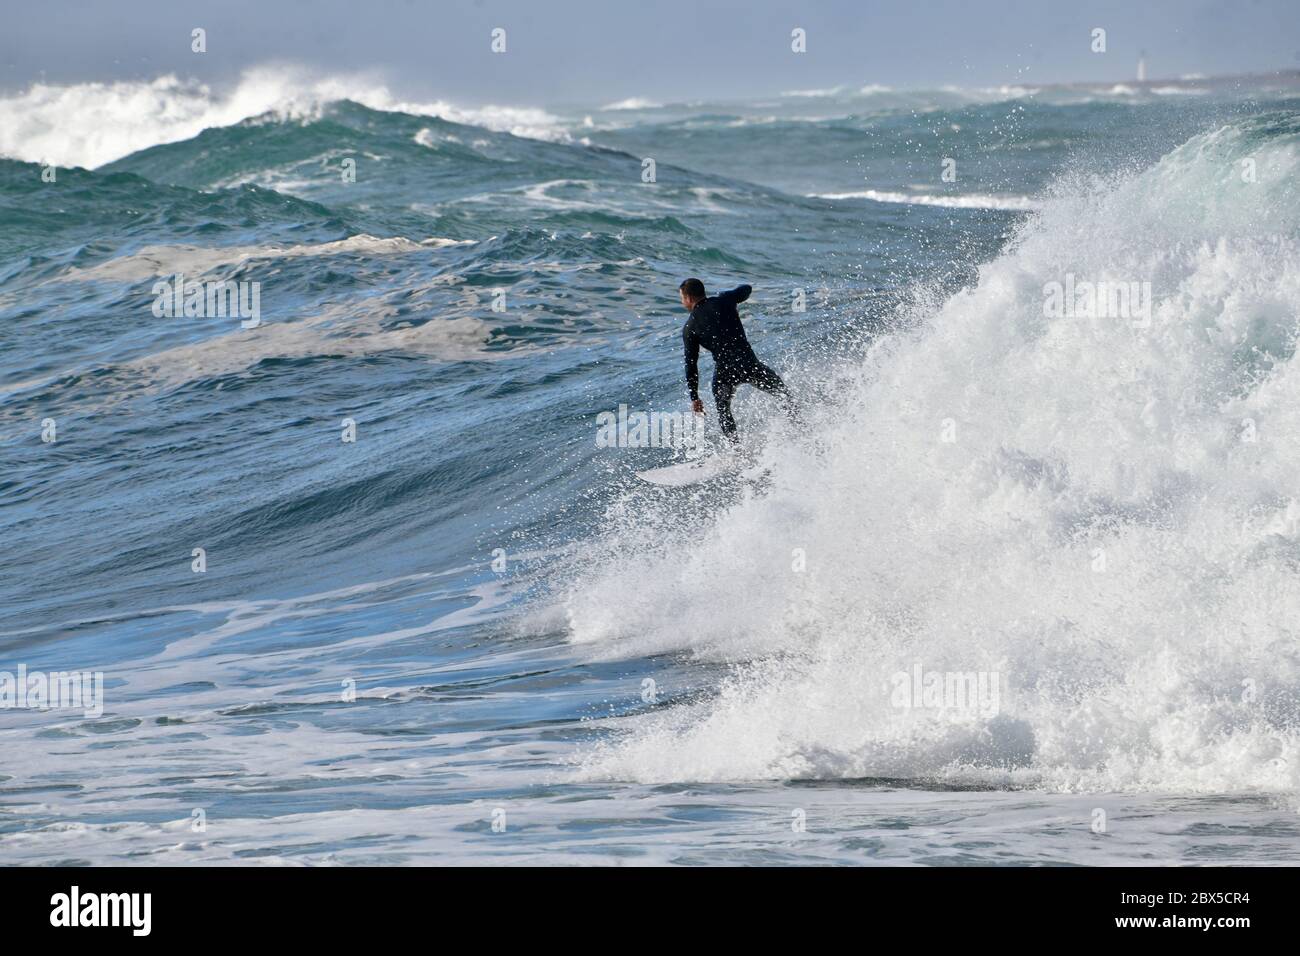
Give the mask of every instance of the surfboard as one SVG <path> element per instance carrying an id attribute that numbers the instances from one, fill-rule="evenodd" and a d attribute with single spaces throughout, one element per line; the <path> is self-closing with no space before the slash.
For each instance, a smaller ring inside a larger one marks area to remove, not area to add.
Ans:
<path id="1" fill-rule="evenodd" d="M 695 484 L 740 471 L 750 463 L 742 455 L 726 454 L 713 454 L 701 458 L 637 472 L 637 477 L 652 484 L 671 487 L 677 487 Z"/>

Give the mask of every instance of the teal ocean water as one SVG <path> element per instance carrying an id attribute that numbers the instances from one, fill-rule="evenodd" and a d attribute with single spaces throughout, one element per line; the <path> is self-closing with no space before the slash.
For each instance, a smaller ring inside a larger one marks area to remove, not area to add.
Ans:
<path id="1" fill-rule="evenodd" d="M 6 863 L 1279 863 L 1300 851 L 1300 364 L 1300 81 L 1278 80 L 934 91 L 838 88 L 733 102 L 556 104 L 553 108 L 461 108 L 266 71 L 223 93 L 180 81 L 34 89 L 0 101 L 0 695 L 0 856 Z M 683 456 L 673 448 L 601 447 L 602 411 L 685 412 L 677 285 L 694 274 L 714 289 L 754 285 L 742 312 L 752 344 L 800 398 L 805 420 L 792 424 L 761 394 L 742 389 L 736 413 L 758 469 L 678 491 L 644 485 L 633 473 Z M 1103 282 L 1133 290 L 1132 315 L 1045 308 L 1053 290 Z M 102 675 L 93 706 L 41 706 L 30 690 L 53 672 Z M 226 283 L 245 296 L 243 313 L 217 314 L 186 292 Z M 954 675 L 976 678 L 979 700 L 945 698 Z"/>

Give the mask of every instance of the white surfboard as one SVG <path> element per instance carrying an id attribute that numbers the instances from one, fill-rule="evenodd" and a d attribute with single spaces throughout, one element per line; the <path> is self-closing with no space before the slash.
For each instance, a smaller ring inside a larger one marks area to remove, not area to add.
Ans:
<path id="1" fill-rule="evenodd" d="M 738 471 L 750 463 L 741 455 L 721 454 L 713 454 L 705 457 L 638 472 L 636 477 L 653 484 L 672 487 L 692 485 Z"/>

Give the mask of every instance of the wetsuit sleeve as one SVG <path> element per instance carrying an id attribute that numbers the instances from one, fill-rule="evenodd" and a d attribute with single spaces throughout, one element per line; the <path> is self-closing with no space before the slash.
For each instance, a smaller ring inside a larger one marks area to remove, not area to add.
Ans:
<path id="1" fill-rule="evenodd" d="M 683 342 L 685 353 L 685 369 L 689 395 L 692 401 L 698 400 L 698 370 L 699 342 L 688 322 L 683 328 Z"/>
<path id="2" fill-rule="evenodd" d="M 732 305 L 746 301 L 749 297 L 752 291 L 752 287 L 747 284 L 743 284 L 732 290 L 721 293 L 717 297 Z"/>

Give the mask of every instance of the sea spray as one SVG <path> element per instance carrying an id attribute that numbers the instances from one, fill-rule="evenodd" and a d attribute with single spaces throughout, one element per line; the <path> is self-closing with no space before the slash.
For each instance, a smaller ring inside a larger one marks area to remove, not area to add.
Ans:
<path id="1" fill-rule="evenodd" d="M 716 699 L 638 717 L 626 734 L 596 746 L 583 761 L 583 777 L 663 781 L 884 776 L 1076 789 L 1294 792 L 1300 781 L 1300 661 L 1292 628 L 1300 617 L 1300 541 L 1294 521 L 1300 484 L 1300 371 L 1293 356 L 1300 299 L 1300 208 L 1295 189 L 1300 133 L 1293 120 L 1266 117 L 1199 135 L 1138 176 L 1051 200 L 972 286 L 869 351 L 853 376 L 859 383 L 822 422 L 815 443 L 770 440 L 763 453 L 778 479 L 764 492 L 724 504 L 706 529 L 621 524 L 565 602 L 573 641 L 604 657 L 680 652 L 736 664 Z M 1150 324 L 1043 315 L 1043 287 L 1070 276 L 1128 276 L 1151 287 Z M 1001 674 L 999 714 L 890 706 L 885 679 L 919 661 L 928 671 Z M 605 600 L 614 577 L 639 582 L 616 606 Z M 1247 154 L 1262 173 L 1253 183 L 1238 175 Z M 806 570 L 791 571 L 791 550 L 806 553 Z M 1252 441 L 1240 439 L 1243 419 L 1253 422 Z"/>

